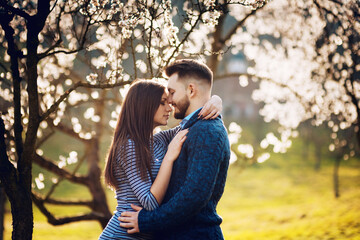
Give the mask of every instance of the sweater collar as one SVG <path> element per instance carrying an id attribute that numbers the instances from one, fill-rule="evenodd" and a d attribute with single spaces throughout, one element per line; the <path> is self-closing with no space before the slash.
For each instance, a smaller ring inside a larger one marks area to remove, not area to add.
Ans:
<path id="1" fill-rule="evenodd" d="M 186 129 L 190 127 L 196 122 L 201 119 L 198 118 L 198 113 L 201 111 L 202 107 L 192 113 L 190 117 L 191 118 L 184 118 L 184 119 L 180 124 L 182 129 Z"/>

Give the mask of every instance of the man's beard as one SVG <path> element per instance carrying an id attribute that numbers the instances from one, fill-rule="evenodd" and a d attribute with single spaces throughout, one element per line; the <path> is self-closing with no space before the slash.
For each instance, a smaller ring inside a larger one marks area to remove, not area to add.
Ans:
<path id="1" fill-rule="evenodd" d="M 177 119 L 184 119 L 185 117 L 186 112 L 190 104 L 190 102 L 187 96 L 184 96 L 179 102 L 175 104 L 175 107 L 180 111 L 178 112 L 175 111 L 174 116 Z"/>

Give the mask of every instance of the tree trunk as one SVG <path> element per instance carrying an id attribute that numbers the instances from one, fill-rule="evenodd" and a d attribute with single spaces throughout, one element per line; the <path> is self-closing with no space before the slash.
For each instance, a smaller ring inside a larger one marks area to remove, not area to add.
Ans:
<path id="1" fill-rule="evenodd" d="M 104 229 L 112 215 L 109 210 L 104 189 L 101 183 L 101 173 L 99 151 L 100 153 L 100 141 L 103 134 L 104 128 L 104 119 L 105 100 L 107 92 L 106 90 L 101 91 L 101 96 L 95 107 L 95 114 L 100 117 L 101 121 L 96 124 L 96 129 L 97 135 L 91 140 L 86 149 L 88 158 L 89 170 L 89 189 L 93 197 L 94 205 L 93 210 L 100 213 L 105 217 L 100 220 L 100 224 Z"/>
<path id="2" fill-rule="evenodd" d="M 223 14 L 219 17 L 218 24 L 213 35 L 214 40 L 211 47 L 213 54 L 211 54 L 209 59 L 208 61 L 208 65 L 209 67 L 213 72 L 214 77 L 216 75 L 219 62 L 219 51 L 222 50 L 224 43 L 221 42 L 221 34 L 223 29 L 223 25 L 225 21 L 226 15 L 227 14 Z"/>
<path id="3" fill-rule="evenodd" d="M 99 141 L 97 140 L 91 141 L 91 145 L 89 145 L 87 151 L 88 161 L 90 169 L 88 177 L 89 177 L 89 190 L 93 198 L 93 211 L 103 214 L 104 218 L 99 219 L 100 224 L 104 229 L 112 215 L 108 207 L 105 192 L 101 183 L 101 170 L 99 166 Z"/>
<path id="4" fill-rule="evenodd" d="M 12 240 L 30 240 L 32 239 L 33 227 L 33 220 L 32 203 L 31 199 L 26 191 L 24 191 L 23 194 L 17 196 L 16 201 L 12 201 L 11 208 L 12 215 L 13 219 L 13 225 Z"/>
<path id="5" fill-rule="evenodd" d="M 309 159 L 309 153 L 310 143 L 308 138 L 307 140 L 307 135 L 304 139 L 303 143 L 302 156 L 303 160 L 308 161 Z"/>
<path id="6" fill-rule="evenodd" d="M 339 156 L 338 155 L 335 159 L 333 175 L 333 179 L 334 193 L 335 198 L 339 198 L 340 197 L 339 188 L 339 168 L 341 160 L 341 157 Z"/>
<path id="7" fill-rule="evenodd" d="M 317 141 L 315 141 L 315 165 L 314 167 L 315 171 L 319 171 L 321 167 L 322 153 L 321 148 L 322 150 L 321 145 L 321 143 Z"/>
<path id="8" fill-rule="evenodd" d="M 33 223 L 32 206 L 32 202 L 30 196 L 29 189 L 24 186 L 24 182 L 19 179 L 21 178 L 17 175 L 17 171 L 14 167 L 10 162 L 7 155 L 4 135 L 5 133 L 5 127 L 2 118 L 0 118 L 0 178 L 11 205 L 11 211 L 13 219 L 13 225 L 12 240 L 32 240 Z"/>
<path id="9" fill-rule="evenodd" d="M 4 228 L 4 224 L 5 206 L 6 198 L 4 189 L 1 183 L 0 184 L 0 240 L 3 240 Z"/>

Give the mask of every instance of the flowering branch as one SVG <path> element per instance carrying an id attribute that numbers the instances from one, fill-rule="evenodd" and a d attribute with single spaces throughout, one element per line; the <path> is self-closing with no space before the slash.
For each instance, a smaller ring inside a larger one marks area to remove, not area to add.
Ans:
<path id="1" fill-rule="evenodd" d="M 57 110 L 61 102 L 62 102 L 68 97 L 70 93 L 78 88 L 78 87 L 93 88 L 101 89 L 112 88 L 125 85 L 131 83 L 131 81 L 122 81 L 122 82 L 111 84 L 107 84 L 101 83 L 97 84 L 93 84 L 82 82 L 78 82 L 76 83 L 61 96 L 60 97 L 41 117 L 41 121 L 45 120 L 49 115 Z"/>

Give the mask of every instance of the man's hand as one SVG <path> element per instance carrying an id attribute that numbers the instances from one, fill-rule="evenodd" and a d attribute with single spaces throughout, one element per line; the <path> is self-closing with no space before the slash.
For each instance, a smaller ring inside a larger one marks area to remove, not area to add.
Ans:
<path id="1" fill-rule="evenodd" d="M 136 233 L 139 232 L 138 221 L 138 215 L 139 213 L 142 209 L 142 207 L 137 206 L 133 204 L 131 204 L 131 207 L 137 212 L 125 212 L 121 213 L 121 215 L 118 219 L 120 222 L 121 220 L 120 226 L 129 229 L 126 231 L 130 234 Z"/>

